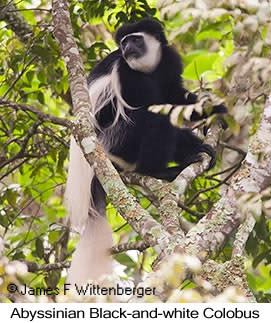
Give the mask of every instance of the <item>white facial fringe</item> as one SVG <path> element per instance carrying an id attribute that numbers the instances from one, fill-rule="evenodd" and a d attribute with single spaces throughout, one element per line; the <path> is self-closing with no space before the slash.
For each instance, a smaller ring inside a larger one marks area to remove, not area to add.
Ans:
<path id="1" fill-rule="evenodd" d="M 119 78 L 119 74 L 118 70 L 119 66 L 117 61 L 113 66 L 111 73 L 100 77 L 89 85 L 89 92 L 91 103 L 92 109 L 92 113 L 95 117 L 107 104 L 111 103 L 113 107 L 116 111 L 116 115 L 111 127 L 115 126 L 121 116 L 125 121 L 130 121 L 125 111 L 125 108 L 132 109 L 137 109 L 129 105 L 123 98 L 121 94 L 121 86 Z M 100 127 L 96 118 L 96 122 L 95 126 L 100 130 Z"/>

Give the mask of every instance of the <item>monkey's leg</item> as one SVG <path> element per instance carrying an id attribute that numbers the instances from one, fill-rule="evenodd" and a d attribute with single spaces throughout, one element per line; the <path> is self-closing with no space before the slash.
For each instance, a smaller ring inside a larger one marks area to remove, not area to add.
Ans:
<path id="1" fill-rule="evenodd" d="M 105 214 L 106 204 L 106 195 L 102 186 L 98 180 L 96 176 L 94 176 L 91 183 L 91 189 L 92 203 L 93 203 L 92 207 L 97 210 L 101 215 Z"/>
<path id="2" fill-rule="evenodd" d="M 216 154 L 214 150 L 210 145 L 206 144 L 189 129 L 180 129 L 176 128 L 177 137 L 175 150 L 174 161 L 181 165 L 187 165 L 186 167 L 195 162 L 199 161 L 200 157 L 200 153 L 204 152 L 208 154 L 211 158 L 209 165 L 208 170 L 214 167 L 216 160 Z"/>

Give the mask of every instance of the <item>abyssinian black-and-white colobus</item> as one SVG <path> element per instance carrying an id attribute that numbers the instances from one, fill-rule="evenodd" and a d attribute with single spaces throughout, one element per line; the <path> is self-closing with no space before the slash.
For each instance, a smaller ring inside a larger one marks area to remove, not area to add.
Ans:
<path id="1" fill-rule="evenodd" d="M 103 145 L 110 158 L 118 168 L 137 172 L 141 174 L 171 181 L 185 168 L 191 164 L 200 160 L 200 153 L 204 152 L 211 156 L 209 168 L 213 167 L 215 163 L 215 153 L 211 146 L 206 144 L 189 129 L 175 127 L 170 123 L 169 116 L 155 113 L 148 111 L 149 106 L 162 104 L 187 105 L 196 103 L 197 99 L 196 95 L 183 88 L 181 76 L 182 70 L 181 58 L 175 50 L 169 46 L 161 24 L 153 19 L 143 19 L 137 23 L 124 25 L 118 29 L 115 38 L 119 48 L 110 54 L 93 68 L 88 79 L 89 91 L 92 107 L 91 113 L 95 116 L 97 137 Z M 90 279 L 97 279 L 103 274 L 111 273 L 111 261 L 108 251 L 112 245 L 112 232 L 105 218 L 105 194 L 102 187 L 93 173 L 76 142 L 72 137 L 70 151 L 70 161 L 66 193 L 68 213 L 72 226 L 78 229 L 81 234 L 77 248 L 73 255 L 72 262 L 68 277 L 68 281 L 72 283 L 84 283 Z M 222 106 L 214 106 L 213 112 L 226 112 L 226 108 Z M 191 120 L 198 120 L 202 118 L 197 112 L 193 112 Z M 175 162 L 177 166 L 173 167 L 168 167 L 169 162 Z"/>

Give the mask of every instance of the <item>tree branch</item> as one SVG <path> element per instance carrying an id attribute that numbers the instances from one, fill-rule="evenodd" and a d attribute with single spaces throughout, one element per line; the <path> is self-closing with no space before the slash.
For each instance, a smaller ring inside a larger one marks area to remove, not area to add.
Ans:
<path id="1" fill-rule="evenodd" d="M 0 0 L 0 20 L 3 20 L 7 23 L 10 28 L 22 42 L 26 42 L 29 38 L 33 36 L 32 28 L 25 20 L 22 14 L 17 10 L 16 6 L 12 0 Z"/>
<path id="2" fill-rule="evenodd" d="M 141 252 L 145 250 L 150 247 L 145 241 L 141 240 L 142 241 L 129 242 L 127 243 L 114 246 L 111 250 L 112 254 L 115 254 L 123 252 L 130 250 L 134 250 L 141 251 Z"/>
<path id="3" fill-rule="evenodd" d="M 50 264 L 38 265 L 37 263 L 26 260 L 21 260 L 21 262 L 25 263 L 27 267 L 29 272 L 36 272 L 40 271 L 45 272 L 49 272 L 55 270 L 61 270 L 65 268 L 69 268 L 70 266 L 70 262 L 54 263 Z"/>
<path id="4" fill-rule="evenodd" d="M 246 297 L 249 302 L 255 302 L 255 298 L 250 290 L 248 286 L 247 280 L 244 268 L 244 262 L 242 257 L 236 257 L 230 261 L 221 264 L 216 262 L 212 260 L 208 260 L 203 266 L 201 272 L 201 277 L 211 283 L 218 293 L 220 293 L 230 286 L 234 286 L 238 288 Z"/>
<path id="5" fill-rule="evenodd" d="M 255 225 L 256 221 L 253 215 L 249 214 L 248 214 L 245 220 L 239 227 L 237 232 L 235 236 L 235 240 L 233 244 L 232 257 L 233 260 L 236 257 L 241 257 L 244 255 L 246 243 L 249 237 L 249 236 L 253 229 Z"/>
<path id="6" fill-rule="evenodd" d="M 61 118 L 56 117 L 43 112 L 37 108 L 31 105 L 14 102 L 4 99 L 0 97 L 0 108 L 6 108 L 10 107 L 16 110 L 21 110 L 25 112 L 31 112 L 37 116 L 39 120 L 45 122 L 49 122 L 55 124 L 61 125 L 65 127 L 70 129 L 73 127 L 73 123 L 67 119 Z"/>

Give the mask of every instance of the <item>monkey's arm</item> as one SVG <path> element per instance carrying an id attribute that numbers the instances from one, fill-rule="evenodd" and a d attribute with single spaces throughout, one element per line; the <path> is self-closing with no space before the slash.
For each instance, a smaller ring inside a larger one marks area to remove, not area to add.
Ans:
<path id="1" fill-rule="evenodd" d="M 195 110 L 193 111 L 190 119 L 192 120 L 190 121 L 197 121 L 208 118 L 208 116 L 215 114 L 224 114 L 228 112 L 228 111 L 225 105 L 221 104 L 220 105 L 216 105 L 212 107 L 212 109 L 211 113 L 208 115 L 204 110 L 203 113 L 199 113 Z"/>
<path id="2" fill-rule="evenodd" d="M 169 93 L 169 103 L 175 105 L 188 105 L 197 103 L 198 99 L 196 94 L 190 92 L 184 88 L 180 84 L 178 81 L 177 85 L 178 86 L 174 85 L 170 88 Z M 192 113 L 191 117 L 191 121 L 198 121 L 204 119 L 206 119 L 209 115 L 216 114 L 223 114 L 227 113 L 227 109 L 225 105 L 221 104 L 220 105 L 216 105 L 212 107 L 212 110 L 210 114 L 207 114 L 204 110 L 202 114 L 194 110 Z"/>
<path id="3" fill-rule="evenodd" d="M 189 91 L 182 86 L 181 79 L 177 80 L 175 80 L 169 85 L 168 103 L 175 105 L 186 105 L 195 104 L 197 101 L 197 95 L 194 94 Z"/>

